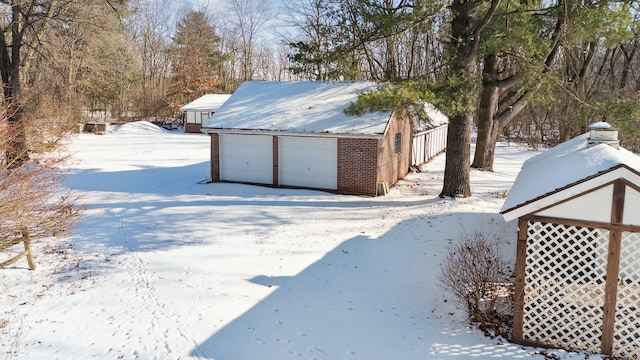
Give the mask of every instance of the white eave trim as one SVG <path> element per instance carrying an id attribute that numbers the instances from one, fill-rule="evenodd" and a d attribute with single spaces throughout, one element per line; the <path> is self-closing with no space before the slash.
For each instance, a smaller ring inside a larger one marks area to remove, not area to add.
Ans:
<path id="1" fill-rule="evenodd" d="M 516 206 L 501 212 L 506 222 L 510 221 L 526 215 L 533 214 L 543 209 L 545 209 L 564 200 L 584 193 L 622 178 L 627 180 L 635 184 L 640 184 L 640 175 L 625 167 L 621 167 L 614 170 L 606 172 L 600 175 L 586 181 L 580 182 L 561 191 L 548 193 L 548 195 L 544 195 L 538 200 L 522 206 Z"/>
<path id="2" fill-rule="evenodd" d="M 319 133 L 317 132 L 296 132 L 273 130 L 229 129 L 207 128 L 201 128 L 201 132 L 208 134 L 216 133 L 221 134 L 255 135 L 287 136 L 306 137 L 320 137 L 343 138 L 365 138 L 380 139 L 384 137 L 384 134 L 346 134 L 326 132 Z"/>

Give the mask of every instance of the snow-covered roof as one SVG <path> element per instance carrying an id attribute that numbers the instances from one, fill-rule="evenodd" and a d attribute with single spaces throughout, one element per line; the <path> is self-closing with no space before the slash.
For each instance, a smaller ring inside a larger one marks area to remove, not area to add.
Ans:
<path id="1" fill-rule="evenodd" d="M 356 101 L 359 94 L 376 89 L 376 83 L 364 81 L 350 82 L 320 82 L 310 81 L 288 82 L 258 82 L 250 81 L 242 84 L 222 107 L 203 124 L 203 132 L 208 129 L 265 130 L 284 131 L 302 133 L 364 134 L 371 135 L 383 134 L 391 117 L 391 113 L 368 113 L 361 116 L 346 116 L 343 110 Z"/>
<path id="2" fill-rule="evenodd" d="M 430 125 L 435 127 L 447 124 L 449 122 L 449 118 L 437 108 L 432 104 L 426 101 L 424 105 L 424 110 L 431 123 Z"/>
<path id="3" fill-rule="evenodd" d="M 584 182 L 589 179 L 622 167 L 626 168 L 640 175 L 640 157 L 622 147 L 616 148 L 607 144 L 600 144 L 588 146 L 589 133 L 585 133 L 525 161 L 510 191 L 501 211 L 506 218 L 514 218 L 513 214 L 507 217 L 506 213 L 531 205 L 532 210 L 536 210 L 538 207 L 532 205 L 563 190 Z M 517 215 L 521 216 L 524 211 L 520 210 Z"/>
<path id="4" fill-rule="evenodd" d="M 189 111 L 216 111 L 229 99 L 231 95 L 227 94 L 205 94 L 199 98 L 187 104 L 180 108 L 180 111 L 184 112 Z"/>

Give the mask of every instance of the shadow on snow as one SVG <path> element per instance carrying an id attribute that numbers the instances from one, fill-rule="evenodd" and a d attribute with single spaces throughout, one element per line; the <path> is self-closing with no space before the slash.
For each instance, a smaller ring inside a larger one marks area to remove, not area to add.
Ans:
<path id="1" fill-rule="evenodd" d="M 164 250 L 211 240 L 202 236 L 192 236 L 193 229 L 202 229 L 205 222 L 210 229 L 233 228 L 248 224 L 265 229 L 274 225 L 288 223 L 287 216 L 269 210 L 274 207 L 289 207 L 301 212 L 317 209 L 364 208 L 382 208 L 427 205 L 441 199 L 424 199 L 413 201 L 377 201 L 373 198 L 353 197 L 354 201 L 345 201 L 344 197 L 338 200 L 334 194 L 311 190 L 274 188 L 230 183 L 198 184 L 208 169 L 208 161 L 179 168 L 143 167 L 139 169 L 107 172 L 94 169 L 80 170 L 67 176 L 64 183 L 72 189 L 80 190 L 85 194 L 82 202 L 87 210 L 80 224 L 74 232 L 78 244 L 88 243 L 104 245 L 112 255 L 129 252 L 140 252 Z M 202 214 L 201 218 L 192 214 Z"/>
<path id="2" fill-rule="evenodd" d="M 485 234 L 501 237 L 507 244 L 516 232 L 512 224 L 507 226 L 498 214 L 455 213 L 447 215 L 423 216 L 403 221 L 379 238 L 373 239 L 366 236 L 357 236 L 346 241 L 295 276 L 273 277 L 262 275 L 247 280 L 257 285 L 276 288 L 271 294 L 194 349 L 190 355 L 213 359 L 251 359 L 266 358 L 281 359 L 301 356 L 305 358 L 422 359 L 434 356 L 461 359 L 479 355 L 498 356 L 511 356 L 523 352 L 519 347 L 512 345 L 499 345 L 497 341 L 485 340 L 479 335 L 475 344 L 464 344 L 457 335 L 470 331 L 454 307 L 452 299 L 444 299 L 444 291 L 434 290 L 438 285 L 439 262 L 449 243 L 458 240 L 465 231 L 465 224 L 485 223 Z"/>

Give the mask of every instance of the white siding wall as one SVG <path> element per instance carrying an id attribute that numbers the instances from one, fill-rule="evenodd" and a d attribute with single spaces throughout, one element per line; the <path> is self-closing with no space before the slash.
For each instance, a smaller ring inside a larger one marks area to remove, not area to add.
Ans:
<path id="1" fill-rule="evenodd" d="M 632 188 L 628 186 L 625 192 L 625 203 L 623 219 L 623 223 L 629 225 L 640 225 L 640 193 L 636 191 Z"/>
<path id="2" fill-rule="evenodd" d="M 560 204 L 538 213 L 536 215 L 570 219 L 588 221 L 594 221 L 608 223 L 611 221 L 611 212 L 613 197 L 613 184 L 598 190 L 588 193 L 577 198 Z"/>
<path id="3" fill-rule="evenodd" d="M 196 112 L 191 111 L 187 111 L 186 114 L 186 122 L 189 123 L 196 123 Z"/>

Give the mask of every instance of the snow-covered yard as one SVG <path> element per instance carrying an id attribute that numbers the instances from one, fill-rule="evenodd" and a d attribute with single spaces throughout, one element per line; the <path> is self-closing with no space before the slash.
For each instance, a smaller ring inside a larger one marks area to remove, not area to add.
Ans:
<path id="1" fill-rule="evenodd" d="M 466 199 L 440 199 L 445 155 L 438 157 L 394 187 L 388 196 L 373 198 L 330 194 L 317 191 L 280 189 L 234 184 L 203 184 L 209 176 L 209 137 L 199 134 L 168 133 L 146 123 L 127 124 L 106 135 L 79 134 L 73 137 L 68 148 L 75 156 L 65 184 L 81 193 L 86 210 L 83 220 L 68 238 L 35 244 L 37 270 L 27 271 L 26 259 L 0 271 L 0 358 L 15 359 L 430 359 L 544 358 L 540 350 L 489 339 L 469 327 L 449 294 L 438 285 L 439 264 L 448 244 L 476 231 L 501 239 L 506 253 L 515 258 L 516 221 L 506 224 L 498 212 L 523 160 L 535 154 L 519 146 L 498 145 L 494 173 L 472 171 L 473 197 Z M 584 359 L 586 355 L 552 351 L 563 359 Z"/>

